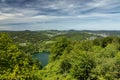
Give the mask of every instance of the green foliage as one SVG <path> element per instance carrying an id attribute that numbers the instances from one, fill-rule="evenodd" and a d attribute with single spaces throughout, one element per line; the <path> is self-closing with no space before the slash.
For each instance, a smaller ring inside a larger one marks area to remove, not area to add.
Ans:
<path id="1" fill-rule="evenodd" d="M 78 45 L 80 46 L 78 46 L 80 50 L 87 51 L 89 51 L 92 47 L 93 46 L 91 41 L 83 41 Z"/>
<path id="2" fill-rule="evenodd" d="M 40 69 L 41 69 L 41 67 L 38 62 L 33 61 L 31 57 L 31 55 L 23 53 L 18 49 L 16 45 L 15 45 L 7 34 L 0 34 L 0 75 L 1 75 L 0 79 L 11 80 L 20 80 L 18 79 L 22 80 L 20 79 L 25 80 L 33 80 L 35 76 L 36 75 L 32 74 L 34 72 Z"/>
<path id="3" fill-rule="evenodd" d="M 119 78 L 120 78 L 120 52 L 118 52 L 115 57 L 115 61 L 116 73 L 116 77 Z"/>
<path id="4" fill-rule="evenodd" d="M 69 72 L 69 71 L 72 66 L 68 60 L 63 60 L 60 65 L 60 69 L 61 73 Z"/>
<path id="5" fill-rule="evenodd" d="M 114 37 L 98 38 L 94 40 L 83 40 L 79 41 L 64 37 L 60 37 L 60 36 L 50 41 L 39 41 L 42 43 L 36 42 L 33 46 L 33 42 L 30 41 L 26 42 L 26 45 L 15 45 L 15 44 L 9 36 L 9 35 L 0 33 L 0 80 L 119 80 L 120 78 L 120 38 L 118 37 Z M 43 67 L 43 68 L 38 60 L 33 60 L 30 53 L 34 53 L 34 52 L 39 50 L 39 48 L 45 48 L 43 49 L 44 51 L 47 47 L 50 51 L 50 56 L 49 58 L 50 60 L 47 66 Z M 70 34 L 77 34 L 75 33 L 74 32 Z M 28 30 L 27 34 L 30 34 Z M 66 35 L 70 37 L 72 36 L 68 35 Z M 49 34 L 53 35 L 52 33 Z M 35 46 L 40 45 L 37 47 Z M 46 45 L 50 44 L 49 45 L 49 46 Z"/>
<path id="6" fill-rule="evenodd" d="M 119 77 L 120 73 L 119 56 L 119 38 L 108 37 L 106 38 L 100 38 L 99 43 L 100 44 L 94 43 L 94 39 L 93 41 L 86 40 L 88 41 L 84 41 L 78 42 L 80 41 L 75 42 L 71 41 L 71 43 L 69 40 L 69 45 L 68 45 L 63 49 L 60 51 L 59 50 L 61 48 L 60 44 L 58 48 L 51 48 L 54 49 L 56 52 L 53 54 L 57 53 L 57 50 L 55 49 L 58 49 L 58 54 L 60 52 L 60 53 L 59 57 L 60 58 L 50 62 L 47 66 L 45 71 L 49 70 L 50 73 L 54 73 L 52 74 L 50 74 L 44 73 L 47 74 L 46 78 L 44 77 L 43 79 L 48 79 L 52 76 L 54 76 L 55 77 L 50 79 L 61 80 L 70 80 L 68 79 L 77 80 L 116 80 L 120 79 Z M 56 42 L 55 44 L 58 44 L 59 39 L 60 40 L 59 38 Z M 63 46 L 64 42 L 60 41 Z M 49 55 L 53 55 L 52 53 Z M 105 46 L 102 46 L 103 45 Z"/>
<path id="7" fill-rule="evenodd" d="M 66 49 L 69 44 L 70 43 L 67 38 L 63 37 L 59 37 L 61 38 L 57 38 L 57 40 L 52 47 L 50 54 L 51 53 L 50 57 L 50 61 L 55 61 L 53 60 L 59 59 L 63 52 L 64 52 L 65 49 L 65 47 Z"/>
<path id="8" fill-rule="evenodd" d="M 78 53 L 79 55 L 76 55 L 75 58 L 73 59 L 73 67 L 71 71 L 73 72 L 71 73 L 74 76 L 74 78 L 77 78 L 78 80 L 87 80 L 87 79 L 90 79 L 91 70 L 95 67 L 95 61 L 94 61 L 94 57 L 91 56 L 89 53 L 86 53 L 86 52 L 80 52 L 80 53 Z M 76 61 L 78 62 L 76 63 Z M 78 60 L 78 61 L 77 61 Z"/>

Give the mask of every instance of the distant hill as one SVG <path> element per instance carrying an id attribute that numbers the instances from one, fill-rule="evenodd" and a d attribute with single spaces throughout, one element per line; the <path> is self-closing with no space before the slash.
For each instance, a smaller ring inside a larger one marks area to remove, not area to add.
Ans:
<path id="1" fill-rule="evenodd" d="M 40 41 L 47 41 L 55 39 L 57 37 L 65 36 L 66 37 L 72 40 L 78 40 L 93 39 L 99 37 L 115 36 L 120 36 L 120 31 L 113 31 L 115 30 L 111 31 L 107 31 L 103 30 L 98 31 L 84 30 L 78 31 L 80 30 L 63 30 L 65 31 L 52 30 L 36 31 L 32 31 L 27 30 L 23 31 L 0 31 L 0 33 L 7 33 L 12 37 L 15 42 L 27 42 L 25 41 L 29 42 L 33 42 L 32 43 Z"/>

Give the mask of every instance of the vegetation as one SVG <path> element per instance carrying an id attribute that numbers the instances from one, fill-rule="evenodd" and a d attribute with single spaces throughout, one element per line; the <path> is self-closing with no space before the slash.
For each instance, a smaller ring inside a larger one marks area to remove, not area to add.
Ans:
<path id="1" fill-rule="evenodd" d="M 101 37 L 96 38 L 92 40 L 87 38 L 83 39 L 84 38 L 76 40 L 75 38 L 64 36 L 68 33 L 64 34 L 57 35 L 48 39 L 41 41 L 29 41 L 25 43 L 27 44 L 21 44 L 21 42 L 17 41 L 9 36 L 8 34 L 4 33 L 0 33 L 0 80 L 119 80 L 120 78 L 120 37 L 115 36 Z M 39 51 L 39 49 L 44 47 L 45 48 L 49 48 L 48 51 L 50 51 L 49 62 L 45 67 L 42 67 L 39 61 L 34 59 L 32 59 L 32 53 Z M 87 35 L 86 32 L 85 35 Z"/>
<path id="2" fill-rule="evenodd" d="M 33 80 L 33 78 L 36 79 L 39 77 L 32 73 L 35 72 L 41 69 L 42 67 L 38 61 L 32 60 L 32 59 L 30 54 L 26 54 L 20 51 L 17 46 L 13 43 L 10 37 L 6 34 L 0 34 L 0 79 L 3 80 L 22 80 L 26 79 L 24 80 L 30 79 L 28 80 Z"/>

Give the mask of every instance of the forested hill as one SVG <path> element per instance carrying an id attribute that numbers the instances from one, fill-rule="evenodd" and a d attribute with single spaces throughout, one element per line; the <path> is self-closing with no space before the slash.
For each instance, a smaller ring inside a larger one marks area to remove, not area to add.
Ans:
<path id="1" fill-rule="evenodd" d="M 84 31 L 82 32 L 87 32 L 96 34 L 100 35 L 99 34 L 101 35 L 110 36 L 120 36 L 120 30 L 103 30 L 91 31 L 87 30 L 89 31 Z"/>
<path id="2" fill-rule="evenodd" d="M 101 31 L 103 30 L 99 31 L 94 31 L 84 30 L 80 31 L 76 30 L 60 31 L 56 30 L 52 30 L 38 31 L 31 31 L 27 30 L 25 31 L 0 31 L 0 33 L 7 33 L 12 37 L 15 42 L 27 42 L 25 41 L 32 42 L 41 41 L 54 39 L 55 37 L 64 36 L 65 36 L 71 39 L 76 40 L 83 40 L 88 39 L 92 37 L 96 37 L 94 38 L 99 37 L 114 36 L 120 36 L 120 31 Z"/>
<path id="3" fill-rule="evenodd" d="M 10 36 L 13 40 L 13 42 L 19 46 L 19 49 L 21 49 L 25 51 L 25 52 L 29 52 L 33 54 L 33 53 L 37 52 L 46 51 L 50 51 L 50 48 L 54 42 L 55 42 L 56 38 L 62 37 L 66 37 L 67 38 L 74 41 L 75 39 L 75 41 L 88 40 L 93 40 L 97 38 L 105 37 L 110 36 L 120 36 L 120 31 L 93 31 L 85 30 L 81 31 L 77 30 L 66 30 L 62 31 L 54 30 L 36 31 L 31 31 L 27 30 L 25 31 L 0 31 L 0 33 L 6 33 L 10 35 Z"/>
<path id="4" fill-rule="evenodd" d="M 0 34 L 0 80 L 119 80 L 120 78 L 120 42 L 119 31 L 73 31 L 75 30 L 65 31 L 50 30 L 48 31 L 1 31 Z M 50 52 L 49 57 L 49 63 L 44 67 L 40 64 L 42 63 L 37 60 L 32 58 L 32 55 L 36 53 L 36 52 L 40 52 L 42 51 L 46 51 Z"/>
<path id="5" fill-rule="evenodd" d="M 50 51 L 50 48 L 52 44 L 57 39 L 55 38 L 62 37 L 66 37 L 72 40 L 79 40 L 77 41 L 82 40 L 90 39 L 95 38 L 96 38 L 96 35 L 91 34 L 82 32 L 80 31 L 62 31 L 54 30 L 38 31 L 31 31 L 28 30 L 24 31 L 1 31 L 0 33 L 6 33 L 10 35 L 10 36 L 13 40 L 13 42 L 19 46 L 19 49 L 21 49 L 25 51 L 25 52 L 29 52 L 33 54 L 33 53 L 37 52 L 46 51 Z"/>

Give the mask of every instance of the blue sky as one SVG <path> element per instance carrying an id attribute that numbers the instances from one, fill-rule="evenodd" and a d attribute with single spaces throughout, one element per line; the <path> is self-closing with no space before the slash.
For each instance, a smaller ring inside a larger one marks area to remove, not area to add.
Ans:
<path id="1" fill-rule="evenodd" d="M 67 30 L 71 29 L 80 30 L 120 30 L 120 0 L 0 0 L 0 30 L 49 30 L 53 29 L 62 30 Z"/>

